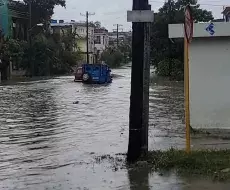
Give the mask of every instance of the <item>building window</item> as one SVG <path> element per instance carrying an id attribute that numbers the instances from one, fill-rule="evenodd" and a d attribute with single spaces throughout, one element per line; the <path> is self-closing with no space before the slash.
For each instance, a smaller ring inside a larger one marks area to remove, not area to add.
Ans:
<path id="1" fill-rule="evenodd" d="M 100 36 L 96 36 L 95 44 L 101 44 L 101 37 Z"/>
<path id="2" fill-rule="evenodd" d="M 105 36 L 103 36 L 103 46 L 105 43 Z"/>

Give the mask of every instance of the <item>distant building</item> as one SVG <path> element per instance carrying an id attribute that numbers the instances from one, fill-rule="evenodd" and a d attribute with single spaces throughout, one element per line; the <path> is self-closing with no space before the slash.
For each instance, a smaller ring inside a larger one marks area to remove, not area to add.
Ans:
<path id="1" fill-rule="evenodd" d="M 118 35 L 118 40 L 122 42 L 127 40 L 131 40 L 132 36 L 132 32 L 119 32 Z M 109 45 L 112 46 L 116 45 L 117 43 L 117 32 L 115 31 L 111 32 L 109 32 Z"/>
<path id="2" fill-rule="evenodd" d="M 87 30 L 86 23 L 82 22 L 76 22 L 72 20 L 72 22 L 64 22 L 64 20 L 59 20 L 59 22 L 52 20 L 51 23 L 52 32 L 60 35 L 63 33 L 62 30 L 67 31 L 67 30 L 71 30 L 72 32 L 76 31 L 76 42 L 78 47 L 84 56 L 83 55 L 85 63 L 87 59 L 87 37 L 86 39 L 87 34 Z M 89 31 L 88 35 L 89 39 L 88 44 L 89 42 L 89 63 L 94 63 L 95 61 L 95 53 L 94 34 L 94 28 L 95 28 L 94 24 L 90 23 L 89 24 Z M 73 49 L 73 51 L 76 51 L 78 49 Z"/>
<path id="3" fill-rule="evenodd" d="M 224 17 L 226 22 L 230 22 L 230 6 L 227 7 L 226 6 L 223 12 Z"/>
<path id="4" fill-rule="evenodd" d="M 96 52 L 97 56 L 99 56 L 98 58 L 100 57 L 101 53 L 108 47 L 109 43 L 109 39 L 108 30 L 107 30 L 104 28 L 98 28 L 100 29 L 96 29 L 94 30 L 95 36 L 95 42 L 94 40 Z"/>

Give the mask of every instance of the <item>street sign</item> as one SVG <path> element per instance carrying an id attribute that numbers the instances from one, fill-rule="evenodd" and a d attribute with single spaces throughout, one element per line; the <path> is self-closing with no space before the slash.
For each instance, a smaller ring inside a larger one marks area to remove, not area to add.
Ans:
<path id="1" fill-rule="evenodd" d="M 194 31 L 193 24 L 193 19 L 190 5 L 187 5 L 185 8 L 185 21 L 184 26 L 185 36 L 187 40 L 188 43 L 191 43 L 193 36 L 193 29 Z"/>
<path id="2" fill-rule="evenodd" d="M 209 32 L 209 34 L 213 36 L 215 33 L 215 27 L 214 29 L 215 25 L 212 23 L 210 23 L 206 29 L 207 32 Z"/>
<path id="3" fill-rule="evenodd" d="M 130 22 L 154 22 L 154 12 L 150 10 L 134 10 L 132 11 L 127 11 L 127 21 Z"/>

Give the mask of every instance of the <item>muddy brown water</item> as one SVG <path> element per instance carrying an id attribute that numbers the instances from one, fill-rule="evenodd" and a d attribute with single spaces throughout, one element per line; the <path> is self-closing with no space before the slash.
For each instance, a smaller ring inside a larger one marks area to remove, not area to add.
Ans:
<path id="1" fill-rule="evenodd" d="M 13 190 L 34 190 L 53 189 L 104 190 L 109 189 L 124 190 L 128 189 L 135 190 L 166 190 L 171 189 L 175 190 L 226 189 L 230 188 L 229 184 L 214 183 L 208 180 L 200 180 L 182 177 L 167 173 L 162 176 L 144 169 L 138 170 L 122 168 L 117 170 L 113 167 L 116 163 L 107 162 L 97 163 L 94 157 L 109 154 L 126 153 L 128 144 L 128 127 L 130 84 L 130 69 L 126 68 L 113 71 L 122 76 L 114 79 L 111 85 L 91 86 L 72 82 L 74 77 L 70 76 L 0 85 L 0 189 Z M 150 149 L 167 149 L 171 147 L 180 148 L 184 146 L 183 117 L 183 84 L 176 82 L 167 82 L 155 79 L 150 88 Z"/>

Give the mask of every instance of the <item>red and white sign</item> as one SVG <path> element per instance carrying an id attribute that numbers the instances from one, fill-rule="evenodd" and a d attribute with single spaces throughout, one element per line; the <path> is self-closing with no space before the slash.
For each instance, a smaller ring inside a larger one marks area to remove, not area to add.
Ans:
<path id="1" fill-rule="evenodd" d="M 193 20 L 191 8 L 188 4 L 185 9 L 185 19 L 184 28 L 185 36 L 189 44 L 190 43 L 191 43 L 193 36 L 193 29 L 194 31 L 193 24 Z"/>

